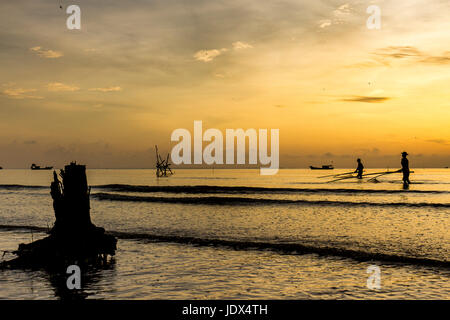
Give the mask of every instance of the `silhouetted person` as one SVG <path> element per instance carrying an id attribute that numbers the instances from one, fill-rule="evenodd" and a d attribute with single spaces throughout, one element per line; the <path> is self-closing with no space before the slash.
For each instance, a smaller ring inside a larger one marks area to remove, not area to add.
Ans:
<path id="1" fill-rule="evenodd" d="M 358 158 L 357 161 L 358 165 L 356 171 L 355 169 L 355 174 L 356 172 L 358 173 L 357 176 L 358 179 L 362 179 L 362 175 L 363 173 L 364 167 L 361 161 L 362 160 Z"/>
<path id="2" fill-rule="evenodd" d="M 408 153 L 406 152 L 402 152 L 402 158 L 401 163 L 402 169 L 401 169 L 397 172 L 402 172 L 403 174 L 403 180 L 404 186 L 408 186 L 411 183 L 409 179 L 410 172 L 409 165 L 409 161 L 407 158 Z"/>

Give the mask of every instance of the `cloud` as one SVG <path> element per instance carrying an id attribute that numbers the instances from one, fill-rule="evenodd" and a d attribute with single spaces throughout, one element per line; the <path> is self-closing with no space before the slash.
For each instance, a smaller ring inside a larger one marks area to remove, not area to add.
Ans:
<path id="1" fill-rule="evenodd" d="M 220 49 L 202 50 L 196 52 L 193 56 L 197 61 L 209 62 L 213 60 L 224 53 L 228 51 L 230 49 L 225 48 Z M 250 44 L 245 42 L 239 41 L 237 41 L 232 43 L 232 48 L 235 50 L 240 50 L 252 48 L 254 47 Z"/>
<path id="2" fill-rule="evenodd" d="M 351 8 L 349 3 L 347 3 L 342 5 L 337 9 L 333 11 L 333 15 L 336 17 L 340 17 L 348 15 L 351 13 Z"/>
<path id="3" fill-rule="evenodd" d="M 422 59 L 421 62 L 435 64 L 449 64 L 450 62 L 450 51 L 447 51 L 442 54 L 443 55 L 437 56 L 429 56 Z"/>
<path id="4" fill-rule="evenodd" d="M 89 91 L 108 92 L 113 92 L 122 91 L 122 88 L 120 86 L 116 86 L 114 87 L 98 88 L 90 88 Z"/>
<path id="5" fill-rule="evenodd" d="M 442 139 L 428 139 L 430 140 L 426 140 L 426 142 L 430 142 L 444 145 L 450 145 L 450 141 Z"/>
<path id="6" fill-rule="evenodd" d="M 389 47 L 380 48 L 372 52 L 373 59 L 368 61 L 356 63 L 348 66 L 350 68 L 360 68 L 381 67 L 391 66 L 391 61 L 408 61 L 416 63 L 430 64 L 443 65 L 450 64 L 450 51 L 446 51 L 439 55 L 428 54 L 413 46 L 387 46 Z"/>
<path id="7" fill-rule="evenodd" d="M 446 51 L 440 55 L 433 55 L 425 53 L 421 51 L 417 48 L 412 46 L 388 46 L 390 47 L 381 48 L 375 51 L 374 54 L 381 58 L 394 60 L 395 59 L 413 59 L 417 62 L 421 63 L 436 64 L 450 64 L 450 51 Z"/>
<path id="8" fill-rule="evenodd" d="M 328 19 L 324 19 L 326 20 L 320 20 L 319 23 L 319 27 L 323 29 L 324 28 L 328 27 L 332 25 L 332 21 Z"/>
<path id="9" fill-rule="evenodd" d="M 381 48 L 375 51 L 374 54 L 387 58 L 400 59 L 415 57 L 419 57 L 423 55 L 423 53 L 415 47 L 409 46 L 388 46 L 390 47 Z"/>
<path id="10" fill-rule="evenodd" d="M 13 88 L 3 89 L 2 93 L 10 98 L 17 99 L 42 99 L 44 98 L 40 96 L 30 95 L 28 94 L 34 92 L 38 91 L 35 89 L 33 89 Z"/>
<path id="11" fill-rule="evenodd" d="M 238 50 L 252 48 L 254 47 L 248 43 L 243 42 L 239 41 L 232 43 L 233 48 L 234 50 Z"/>
<path id="12" fill-rule="evenodd" d="M 351 102 L 355 102 L 374 103 L 382 103 L 392 98 L 386 97 L 382 97 L 364 96 L 353 96 L 355 97 L 341 99 L 341 101 Z"/>
<path id="13" fill-rule="evenodd" d="M 340 24 L 344 23 L 346 19 L 347 21 L 351 15 L 353 10 L 349 3 L 347 3 L 340 6 L 336 9 L 332 11 L 331 17 L 328 19 L 323 19 L 318 21 L 318 24 L 319 28 L 324 29 L 333 25 Z"/>
<path id="14" fill-rule="evenodd" d="M 38 46 L 30 48 L 30 51 L 34 52 L 39 56 L 45 58 L 59 58 L 63 56 L 63 53 L 59 51 L 48 50 L 44 50 L 42 47 Z"/>
<path id="15" fill-rule="evenodd" d="M 209 62 L 213 60 L 224 53 L 228 51 L 230 49 L 224 48 L 220 49 L 202 50 L 196 52 L 193 57 L 198 61 Z M 254 47 L 250 44 L 245 42 L 239 41 L 237 41 L 232 43 L 232 48 L 235 50 L 240 50 L 253 48 Z"/>
<path id="16" fill-rule="evenodd" d="M 199 51 L 194 54 L 194 58 L 199 61 L 208 62 L 212 61 L 214 59 L 220 55 L 224 52 L 228 51 L 228 49 L 224 48 L 220 49 L 204 50 L 201 50 Z"/>
<path id="17" fill-rule="evenodd" d="M 48 83 L 47 86 L 48 91 L 57 92 L 69 92 L 78 91 L 80 87 L 68 85 L 58 82 L 54 82 L 52 83 Z"/>

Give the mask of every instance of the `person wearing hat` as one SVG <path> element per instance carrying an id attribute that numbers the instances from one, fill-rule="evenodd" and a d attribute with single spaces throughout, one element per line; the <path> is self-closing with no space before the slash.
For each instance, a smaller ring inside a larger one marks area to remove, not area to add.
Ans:
<path id="1" fill-rule="evenodd" d="M 401 169 L 397 172 L 403 172 L 403 181 L 404 185 L 408 185 L 411 183 L 409 179 L 410 172 L 409 165 L 409 161 L 407 158 L 408 153 L 406 152 L 402 152 L 402 158 L 401 163 L 402 169 Z"/>
<path id="2" fill-rule="evenodd" d="M 362 175 L 363 173 L 364 167 L 361 161 L 362 160 L 358 158 L 357 161 L 358 165 L 356 171 L 355 169 L 355 174 L 356 172 L 358 173 L 357 176 L 358 179 L 362 179 Z"/>

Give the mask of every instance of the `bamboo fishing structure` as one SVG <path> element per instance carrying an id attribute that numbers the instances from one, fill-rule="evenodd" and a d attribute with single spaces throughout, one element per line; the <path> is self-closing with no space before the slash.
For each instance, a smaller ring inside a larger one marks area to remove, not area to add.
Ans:
<path id="1" fill-rule="evenodd" d="M 168 152 L 166 159 L 162 159 L 161 155 L 159 154 L 157 145 L 155 145 L 156 155 L 156 176 L 159 177 L 167 177 L 171 175 L 173 175 L 173 173 L 170 167 L 169 158 L 170 154 Z"/>

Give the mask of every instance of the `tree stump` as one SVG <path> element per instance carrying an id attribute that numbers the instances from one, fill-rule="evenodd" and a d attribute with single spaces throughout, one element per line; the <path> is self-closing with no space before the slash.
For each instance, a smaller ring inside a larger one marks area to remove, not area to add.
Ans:
<path id="1" fill-rule="evenodd" d="M 13 252 L 19 257 L 3 263 L 3 267 L 28 267 L 32 268 L 66 266 L 70 264 L 82 264 L 106 259 L 108 254 L 112 256 L 115 254 L 117 239 L 110 235 L 105 234 L 105 229 L 97 227 L 91 222 L 90 213 L 90 189 L 87 183 L 86 166 L 72 163 L 59 173 L 63 181 L 59 180 L 55 170 L 53 174 L 53 181 L 50 186 L 56 220 L 49 236 L 43 239 L 27 244 L 20 244 L 18 250 Z"/>

